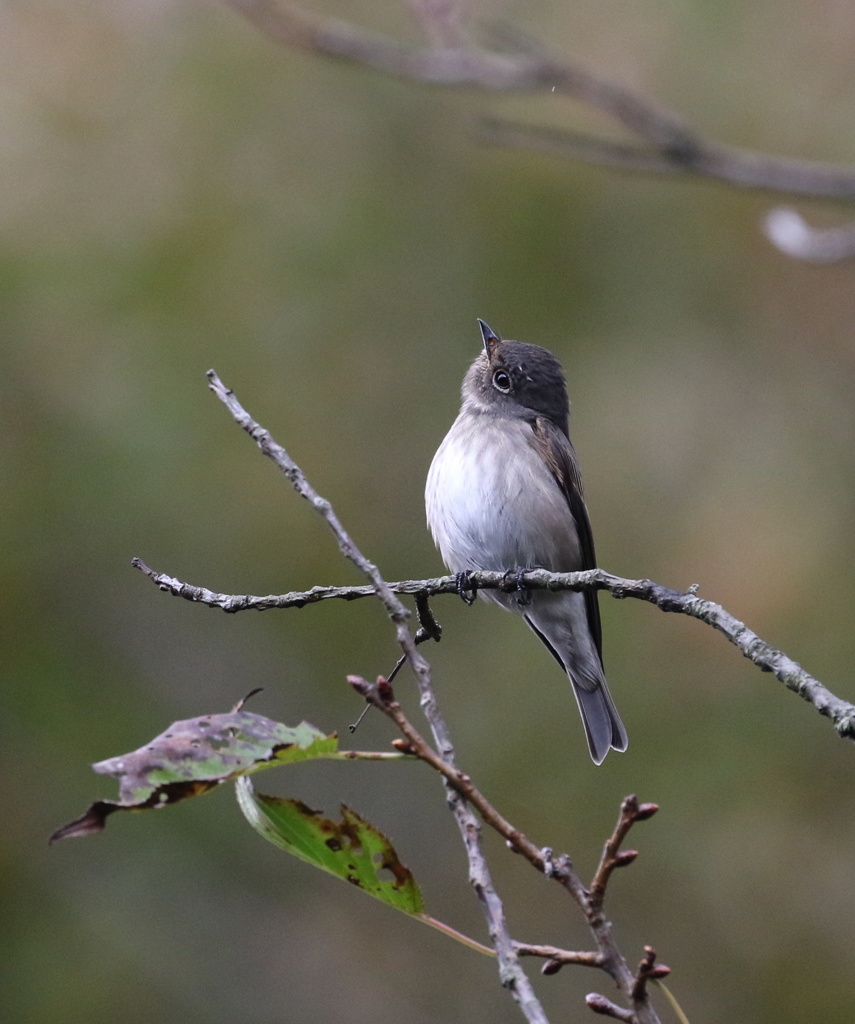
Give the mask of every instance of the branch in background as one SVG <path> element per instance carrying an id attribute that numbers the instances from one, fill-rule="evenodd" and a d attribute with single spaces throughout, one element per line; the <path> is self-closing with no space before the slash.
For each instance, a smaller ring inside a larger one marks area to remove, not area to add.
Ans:
<path id="1" fill-rule="evenodd" d="M 460 4 L 450 0 L 414 0 L 413 5 L 431 45 L 415 48 L 339 19 L 320 17 L 273 0 L 224 0 L 266 34 L 283 45 L 354 63 L 392 76 L 447 87 L 467 87 L 500 92 L 557 93 L 596 109 L 638 138 L 640 144 L 494 119 L 481 121 L 480 137 L 494 144 L 537 150 L 623 171 L 690 176 L 720 181 L 732 186 L 844 201 L 855 198 L 855 170 L 831 164 L 785 158 L 707 140 L 688 126 L 680 116 L 615 81 L 596 74 L 575 61 L 550 57 L 543 47 L 519 33 L 505 29 L 501 34 L 502 51 L 475 43 L 466 30 Z M 837 229 L 807 244 L 794 241 L 794 232 L 767 224 L 766 237 L 783 252 L 796 258 L 828 262 L 855 256 L 854 228 Z"/>
<path id="2" fill-rule="evenodd" d="M 253 420 L 212 369 L 207 374 L 211 390 L 229 410 L 235 420 L 253 439 L 263 453 L 273 460 L 301 496 L 310 502 L 331 528 L 342 552 L 371 582 L 370 592 L 379 598 L 395 626 L 397 639 L 415 675 L 421 697 L 421 706 L 444 762 L 454 771 L 455 755 L 446 724 L 437 706 L 428 664 L 417 649 L 415 639 L 407 626 L 408 612 L 383 579 L 377 567 L 362 554 L 339 521 L 330 503 L 315 491 L 299 467 L 265 429 Z M 470 880 L 479 898 L 498 959 L 501 982 L 512 994 L 529 1024 L 548 1024 L 545 1013 L 524 970 L 508 929 L 501 900 L 496 892 L 482 848 L 479 821 L 457 788 L 446 784 L 447 797 L 467 852 Z M 638 1017 L 638 1024 L 655 1024 L 659 1019 L 645 1011 L 651 1006 L 648 999 L 641 1005 L 645 1015 Z"/>
<path id="3" fill-rule="evenodd" d="M 446 47 L 451 48 L 465 45 L 468 41 L 464 22 L 466 5 L 464 0 L 408 0 L 408 5 L 419 20 L 425 34 L 435 48 Z"/>
<path id="4" fill-rule="evenodd" d="M 683 150 L 654 149 L 559 129 L 522 124 L 494 118 L 484 118 L 480 123 L 480 138 L 493 144 L 540 151 L 587 163 L 629 172 L 664 175 L 680 174 L 716 180 L 740 188 L 765 190 L 817 198 L 844 200 L 855 198 L 855 172 L 820 162 L 777 157 L 695 138 L 693 147 Z M 767 232 L 767 237 L 786 252 L 775 237 Z"/>
<path id="5" fill-rule="evenodd" d="M 510 579 L 502 572 L 474 572 L 468 575 L 468 586 L 478 589 L 515 589 L 518 582 L 530 589 L 570 590 L 604 589 L 617 598 L 635 598 L 649 602 L 663 611 L 684 614 L 706 623 L 720 632 L 760 669 L 771 673 L 788 688 L 808 702 L 821 714 L 830 719 L 841 737 L 855 740 L 855 705 L 839 698 L 782 651 L 774 648 L 718 604 L 698 597 L 693 586 L 688 592 L 680 592 L 649 580 L 634 580 L 618 577 L 598 569 L 572 573 L 553 573 L 540 569 L 527 571 Z M 315 587 L 308 591 L 261 597 L 219 594 L 191 585 L 150 569 L 138 558 L 132 563 L 148 575 L 159 588 L 176 596 L 231 612 L 253 609 L 300 607 L 327 599 L 351 600 L 375 595 L 374 587 Z M 459 592 L 459 579 L 453 575 L 430 579 L 403 581 L 385 584 L 391 593 L 415 595 L 425 608 L 427 597 Z"/>

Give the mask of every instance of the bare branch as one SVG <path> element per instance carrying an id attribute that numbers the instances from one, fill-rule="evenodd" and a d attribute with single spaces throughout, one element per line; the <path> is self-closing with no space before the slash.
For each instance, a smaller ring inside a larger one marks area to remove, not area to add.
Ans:
<path id="1" fill-rule="evenodd" d="M 477 122 L 477 137 L 489 144 L 537 151 L 598 166 L 603 166 L 626 172 L 663 175 L 677 175 L 685 172 L 685 168 L 669 157 L 654 150 L 630 143 L 597 137 L 579 132 L 518 123 L 498 118 L 484 117 Z"/>
<path id="2" fill-rule="evenodd" d="M 687 175 L 719 181 L 735 187 L 838 200 L 855 199 L 855 171 L 820 162 L 775 157 L 694 137 L 692 145 L 684 148 L 651 148 L 566 130 L 517 123 L 497 118 L 484 118 L 479 122 L 478 135 L 487 143 L 537 151 L 626 172 L 661 175 Z M 766 234 L 777 245 L 777 240 L 772 237 L 767 221 Z"/>
<path id="3" fill-rule="evenodd" d="M 659 980 L 671 974 L 670 968 L 665 965 L 656 963 L 656 950 L 649 945 L 644 948 L 644 956 L 639 964 L 632 993 L 633 1001 L 637 1004 L 643 1004 L 647 998 L 647 983 L 651 980 Z"/>
<path id="4" fill-rule="evenodd" d="M 467 45 L 468 40 L 464 25 L 465 5 L 461 0 L 408 0 L 410 7 L 420 22 L 427 37 L 434 47 L 456 47 Z"/>
<path id="5" fill-rule="evenodd" d="M 636 1019 L 635 1014 L 631 1011 L 625 1010 L 615 1004 L 603 996 L 595 993 L 592 993 L 586 996 L 586 1003 L 593 1012 L 624 1022 L 624 1024 L 635 1024 Z"/>
<path id="6" fill-rule="evenodd" d="M 343 20 L 318 17 L 276 0 L 225 0 L 266 34 L 282 44 L 350 62 L 397 77 L 445 87 L 469 87 L 486 91 L 549 92 L 563 95 L 598 110 L 643 142 L 643 146 L 494 119 L 482 121 L 481 138 L 503 145 L 533 149 L 633 172 L 689 175 L 721 181 L 734 186 L 840 200 L 855 199 L 855 169 L 824 163 L 783 158 L 707 140 L 686 124 L 679 115 L 615 81 L 599 75 L 575 61 L 548 56 L 543 47 L 515 31 L 504 29 L 499 35 L 507 48 L 504 52 L 471 43 L 462 24 L 461 7 L 452 0 L 411 0 L 433 45 L 420 48 L 407 46 L 388 36 L 372 33 Z"/>
<path id="7" fill-rule="evenodd" d="M 423 592 L 419 592 L 414 595 L 420 626 L 420 633 L 424 634 L 425 639 L 432 639 L 437 642 L 441 641 L 442 631 L 442 627 L 435 618 L 430 607 L 427 593 Z M 416 638 L 418 642 L 419 633 Z"/>
<path id="8" fill-rule="evenodd" d="M 316 16 L 288 4 L 267 0 L 224 0 L 227 4 L 244 14 L 254 25 L 277 42 L 310 52 L 348 61 L 397 77 L 446 86 L 473 86 L 491 90 L 515 89 L 530 78 L 536 68 L 535 63 L 467 46 L 440 46 L 417 48 L 405 45 L 389 37 L 370 32 L 343 20 Z"/>
<path id="9" fill-rule="evenodd" d="M 646 820 L 658 811 L 658 805 L 651 803 L 639 804 L 636 796 L 630 795 L 623 800 L 618 821 L 612 834 L 605 844 L 601 859 L 590 888 L 590 897 L 593 904 L 599 909 L 602 905 L 609 879 L 613 871 L 617 868 L 626 866 L 635 860 L 638 852 L 631 850 L 621 851 L 620 847 L 633 825 L 638 822 Z"/>
<path id="10" fill-rule="evenodd" d="M 553 857 L 551 849 L 537 847 L 526 835 L 510 823 L 489 801 L 468 776 L 433 750 L 404 714 L 387 680 L 380 678 L 373 684 L 358 676 L 349 676 L 348 681 L 367 700 L 393 721 L 405 739 L 404 744 L 396 744 L 397 749 L 415 755 L 439 772 L 451 787 L 476 809 L 482 821 L 503 837 L 509 848 L 525 857 L 537 870 L 556 881 L 566 890 L 582 911 L 598 947 L 597 954 L 566 953 L 571 959 L 562 959 L 562 951 L 550 949 L 546 973 L 553 973 L 566 962 L 583 963 L 587 966 L 599 966 L 613 978 L 624 995 L 633 1002 L 636 1011 L 628 1017 L 636 1024 L 652 1024 L 659 1020 L 645 992 L 638 998 L 640 972 L 633 974 L 615 941 L 611 924 L 603 913 L 604 883 L 597 897 L 589 892 L 567 856 Z M 654 804 L 639 804 L 634 797 L 629 797 L 622 803 L 622 814 L 616 831 L 624 835 L 632 823 L 652 817 Z"/>
<path id="11" fill-rule="evenodd" d="M 418 651 L 415 639 L 407 626 L 408 612 L 383 579 L 377 567 L 362 554 L 338 519 L 330 503 L 315 491 L 299 467 L 265 429 L 254 421 L 212 369 L 207 373 L 210 388 L 229 410 L 235 420 L 256 442 L 263 453 L 272 459 L 302 497 L 309 501 L 331 528 L 343 554 L 351 560 L 371 582 L 370 590 L 381 600 L 395 626 L 398 641 L 415 675 L 421 697 L 421 706 L 445 763 L 453 768 L 455 755 L 446 724 L 437 706 L 432 686 L 429 665 Z M 508 929 L 501 900 L 496 891 L 482 850 L 479 821 L 455 787 L 446 784 L 447 796 L 467 852 L 470 880 L 480 901 L 497 956 L 501 983 L 510 990 L 529 1024 L 548 1024 L 545 1013 L 525 972 L 522 968 Z"/>
<path id="12" fill-rule="evenodd" d="M 515 47 L 513 53 L 503 53 L 473 45 L 441 46 L 415 48 L 341 20 L 315 16 L 293 6 L 271 0 L 225 0 L 276 41 L 312 52 L 350 61 L 390 75 L 435 85 L 476 87 L 488 91 L 559 92 L 599 109 L 665 152 L 693 151 L 698 141 L 677 115 L 644 99 L 637 94 L 574 63 L 558 61 L 536 51 L 531 41 L 506 29 L 502 36 Z"/>
<path id="13" fill-rule="evenodd" d="M 680 592 L 649 580 L 634 580 L 618 577 L 598 569 L 574 573 L 553 573 L 539 569 L 527 571 L 520 576 L 520 582 L 530 589 L 571 590 L 597 589 L 607 591 L 617 598 L 635 598 L 649 602 L 664 612 L 684 614 L 704 622 L 720 632 L 750 660 L 762 670 L 768 672 L 830 720 L 841 737 L 855 740 L 855 705 L 839 698 L 786 654 L 769 644 L 718 604 L 698 597 L 693 587 L 687 592 Z M 216 594 L 153 571 L 137 559 L 132 563 L 146 573 L 159 588 L 177 596 L 232 612 L 250 609 L 299 607 L 330 598 L 350 600 L 374 595 L 374 587 L 315 587 L 308 591 L 261 597 Z M 431 579 L 401 581 L 385 585 L 394 594 L 432 596 L 459 592 L 457 576 L 445 576 Z M 470 573 L 469 582 L 479 589 L 502 589 L 511 586 L 505 573 L 484 571 Z"/>
<path id="14" fill-rule="evenodd" d="M 516 942 L 515 947 L 520 956 L 531 956 L 546 959 L 547 963 L 541 968 L 541 973 L 550 975 L 555 973 L 564 966 L 569 965 L 587 966 L 602 969 L 604 965 L 602 953 L 591 951 L 571 951 L 549 945 L 531 944 Z"/>

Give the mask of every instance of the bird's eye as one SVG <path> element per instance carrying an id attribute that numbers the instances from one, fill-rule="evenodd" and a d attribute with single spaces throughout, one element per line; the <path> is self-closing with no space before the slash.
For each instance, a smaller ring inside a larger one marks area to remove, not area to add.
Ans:
<path id="1" fill-rule="evenodd" d="M 511 380 L 509 374 L 505 371 L 500 369 L 495 371 L 492 379 L 494 387 L 502 393 L 508 393 L 511 389 Z"/>

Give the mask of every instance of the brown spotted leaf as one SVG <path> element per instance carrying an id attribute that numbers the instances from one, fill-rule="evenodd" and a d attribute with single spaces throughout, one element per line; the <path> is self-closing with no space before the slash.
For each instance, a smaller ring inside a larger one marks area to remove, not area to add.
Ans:
<path id="1" fill-rule="evenodd" d="M 120 782 L 119 801 L 95 801 L 82 817 L 56 831 L 50 841 L 93 834 L 103 830 L 107 817 L 116 811 L 156 809 L 206 792 L 228 780 L 281 764 L 321 757 L 360 756 L 338 753 L 338 736 L 325 734 L 306 722 L 290 727 L 242 710 L 224 714 L 208 715 L 175 723 L 145 746 L 131 753 L 97 763 L 92 767 L 97 773 L 115 776 Z"/>
<path id="2" fill-rule="evenodd" d="M 348 882 L 397 909 L 424 919 L 421 893 L 410 871 L 401 862 L 390 840 L 356 812 L 342 805 L 340 822 L 328 819 L 298 800 L 267 796 L 256 792 L 249 779 L 243 778 L 237 781 L 238 802 L 248 821 L 266 839 L 295 856 Z"/>

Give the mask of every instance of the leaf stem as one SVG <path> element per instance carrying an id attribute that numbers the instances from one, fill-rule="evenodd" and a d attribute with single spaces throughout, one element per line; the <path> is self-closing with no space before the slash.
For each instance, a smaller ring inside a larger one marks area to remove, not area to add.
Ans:
<path id="1" fill-rule="evenodd" d="M 496 954 L 495 950 L 486 946 L 458 931 L 452 927 L 424 913 L 417 915 L 413 915 L 419 920 L 427 924 L 464 945 L 485 955 L 495 958 Z"/>

